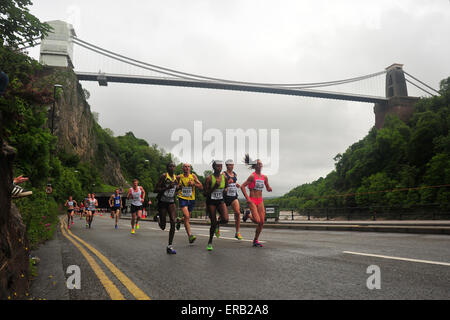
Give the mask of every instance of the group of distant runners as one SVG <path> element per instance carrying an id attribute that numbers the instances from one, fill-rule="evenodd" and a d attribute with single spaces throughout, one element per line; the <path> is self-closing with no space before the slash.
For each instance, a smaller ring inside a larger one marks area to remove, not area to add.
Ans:
<path id="1" fill-rule="evenodd" d="M 193 244 L 197 237 L 191 232 L 190 217 L 195 206 L 196 192 L 202 190 L 206 198 L 206 212 L 211 222 L 209 238 L 207 246 L 208 252 L 213 250 L 212 244 L 214 236 L 220 238 L 220 225 L 228 223 L 229 218 L 228 207 L 232 208 L 235 218 L 235 238 L 239 240 L 243 239 L 240 233 L 240 205 L 238 199 L 238 190 L 241 190 L 247 202 L 249 208 L 243 215 L 244 223 L 249 219 L 257 225 L 253 242 L 253 247 L 263 247 L 258 240 L 264 225 L 265 217 L 265 211 L 262 192 L 265 187 L 268 192 L 272 191 L 267 177 L 261 173 L 263 165 L 260 160 L 252 161 L 247 154 L 244 163 L 254 171 L 242 185 L 237 182 L 237 175 L 234 171 L 234 163 L 232 159 L 225 162 L 226 170 L 222 172 L 223 166 L 223 161 L 215 159 L 212 163 L 213 173 L 207 177 L 204 186 L 193 172 L 190 163 L 184 163 L 182 167 L 183 173 L 177 176 L 174 172 L 176 166 L 172 161 L 166 165 L 167 172 L 161 175 L 154 190 L 157 195 L 158 202 L 157 207 L 158 212 L 156 218 L 160 228 L 165 231 L 168 215 L 170 224 L 168 245 L 166 249 L 168 254 L 176 254 L 173 244 L 175 232 L 184 224 L 189 243 Z M 127 197 L 131 202 L 131 234 L 135 234 L 139 227 L 139 222 L 142 217 L 143 207 L 146 192 L 137 179 L 133 179 L 133 185 L 128 191 Z M 98 204 L 94 194 L 89 194 L 79 208 L 80 220 L 84 215 L 86 219 L 86 228 L 91 228 L 92 221 Z M 115 229 L 118 229 L 118 222 L 123 205 L 122 196 L 117 188 L 114 193 L 109 199 L 109 205 L 111 209 L 111 216 L 115 222 Z M 72 225 L 74 212 L 78 207 L 76 202 L 70 196 L 65 205 L 68 209 L 68 226 Z M 176 198 L 178 198 L 179 207 L 183 215 L 181 218 L 177 218 L 176 209 Z M 250 189 L 248 194 L 246 188 Z"/>
<path id="2" fill-rule="evenodd" d="M 69 196 L 69 199 L 66 201 L 64 206 L 67 207 L 67 215 L 68 220 L 67 222 L 69 230 L 70 226 L 74 224 L 73 220 L 74 214 L 78 214 L 80 217 L 80 221 L 84 216 L 86 219 L 86 228 L 91 228 L 91 225 L 98 206 L 98 202 L 96 198 L 94 193 L 90 194 L 89 193 L 87 197 L 78 205 L 77 201 L 73 200 L 73 196 Z"/>

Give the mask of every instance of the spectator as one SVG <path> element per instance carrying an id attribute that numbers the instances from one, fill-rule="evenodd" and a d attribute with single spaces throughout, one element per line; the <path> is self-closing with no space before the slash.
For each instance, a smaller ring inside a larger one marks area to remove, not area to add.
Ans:
<path id="1" fill-rule="evenodd" d="M 28 181 L 29 179 L 25 177 L 21 176 L 18 177 L 13 179 L 13 186 L 12 190 L 11 195 L 13 198 L 19 198 L 31 195 L 32 193 L 32 191 L 26 191 L 22 188 L 17 185 L 18 184 Z"/>

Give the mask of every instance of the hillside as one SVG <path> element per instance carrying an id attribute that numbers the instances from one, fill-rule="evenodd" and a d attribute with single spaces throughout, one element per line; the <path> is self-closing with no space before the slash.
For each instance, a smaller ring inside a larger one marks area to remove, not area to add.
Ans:
<path id="1" fill-rule="evenodd" d="M 285 208 L 305 209 L 310 208 L 328 208 L 383 206 L 387 207 L 438 204 L 442 207 L 450 208 L 450 138 L 449 134 L 450 122 L 450 78 L 441 81 L 440 96 L 429 98 L 423 98 L 416 104 L 413 116 L 406 124 L 395 116 L 387 117 L 384 127 L 380 129 L 372 128 L 366 137 L 350 146 L 343 154 L 335 155 L 335 170 L 313 182 L 298 186 L 280 198 L 267 201 L 267 203 L 277 204 Z"/>
<path id="2" fill-rule="evenodd" d="M 14 176 L 22 175 L 29 177 L 29 181 L 22 185 L 25 189 L 33 191 L 33 196 L 15 201 L 23 217 L 31 244 L 34 245 L 49 238 L 53 232 L 58 211 L 70 194 L 79 202 L 90 192 L 111 192 L 118 187 L 128 188 L 133 178 L 138 178 L 148 193 L 152 191 L 160 174 L 171 159 L 171 155 L 166 153 L 156 145 L 151 145 L 130 132 L 121 137 L 113 137 L 111 130 L 104 129 L 98 124 L 87 100 L 88 93 L 82 87 L 71 69 L 45 67 L 27 56 L 4 48 L 0 48 L 0 68 L 9 75 L 10 83 L 5 94 L 0 101 L 2 119 L 1 136 L 14 148 L 16 153 L 13 164 Z M 48 195 L 44 192 L 48 182 L 53 186 L 53 193 Z M 59 84 L 63 87 L 54 89 L 55 84 Z"/>

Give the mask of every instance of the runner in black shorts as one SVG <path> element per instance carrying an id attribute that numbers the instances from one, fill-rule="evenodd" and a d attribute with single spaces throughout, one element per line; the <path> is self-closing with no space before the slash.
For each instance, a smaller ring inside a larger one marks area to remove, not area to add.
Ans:
<path id="1" fill-rule="evenodd" d="M 132 200 L 131 203 L 131 215 L 132 213 L 131 225 L 132 229 L 130 233 L 135 234 L 135 226 L 137 231 L 139 228 L 139 221 L 141 217 L 143 208 L 143 204 L 145 196 L 145 191 L 142 187 L 138 185 L 139 181 L 135 178 L 133 181 L 133 187 L 129 189 L 128 196 L 127 198 Z"/>
<path id="2" fill-rule="evenodd" d="M 68 220 L 67 225 L 68 223 L 68 229 L 70 229 L 71 225 L 71 224 L 74 225 L 73 218 L 75 207 L 76 205 L 77 207 L 77 202 L 71 198 L 73 197 L 71 196 L 69 196 L 69 200 L 66 201 L 64 206 L 67 206 L 68 210 L 67 217 L 68 215 Z"/>
<path id="3" fill-rule="evenodd" d="M 118 229 L 118 223 L 120 216 L 120 212 L 123 206 L 122 203 L 122 198 L 120 194 L 119 189 L 115 189 L 115 194 L 111 195 L 108 202 L 109 202 L 111 213 L 111 218 L 115 218 L 115 229 Z"/>
<path id="4" fill-rule="evenodd" d="M 224 200 L 227 207 L 231 206 L 233 208 L 235 219 L 235 227 L 236 229 L 235 238 L 242 241 L 242 237 L 240 233 L 240 203 L 239 205 L 237 190 L 241 187 L 237 182 L 237 174 L 233 171 L 234 167 L 234 163 L 231 159 L 226 161 L 226 165 L 227 169 L 224 174 L 228 182 L 228 186 L 227 190 L 224 194 Z"/>
<path id="5" fill-rule="evenodd" d="M 177 177 L 174 173 L 175 168 L 175 164 L 171 161 L 167 166 L 167 173 L 163 174 L 160 178 L 156 186 L 154 191 L 159 194 L 157 195 L 158 202 L 158 222 L 161 229 L 165 231 L 166 223 L 166 215 L 169 214 L 170 224 L 169 239 L 167 248 L 166 250 L 168 254 L 176 254 L 176 251 L 172 247 L 176 226 L 175 224 L 176 220 L 176 209 L 175 200 L 178 183 Z"/>
<path id="6" fill-rule="evenodd" d="M 213 250 L 212 241 L 214 233 L 218 239 L 220 236 L 219 224 L 226 224 L 228 221 L 228 211 L 223 199 L 223 195 L 226 190 L 228 186 L 228 182 L 225 176 L 222 172 L 222 161 L 215 160 L 212 166 L 214 173 L 206 178 L 205 185 L 205 193 L 207 198 L 206 202 L 209 214 L 211 220 L 210 235 L 207 247 L 208 252 Z M 216 211 L 219 211 L 220 217 L 218 222 L 216 216 Z"/>

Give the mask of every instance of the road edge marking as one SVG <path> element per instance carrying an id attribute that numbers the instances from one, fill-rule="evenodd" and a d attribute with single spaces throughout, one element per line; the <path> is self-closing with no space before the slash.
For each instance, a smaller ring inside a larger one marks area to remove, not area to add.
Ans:
<path id="1" fill-rule="evenodd" d="M 381 255 L 372 254 L 355 252 L 347 251 L 343 251 L 343 253 L 356 255 L 372 257 L 388 259 L 404 261 L 431 264 L 437 265 L 450 266 L 450 263 L 433 261 L 428 260 L 424 260 L 407 258 L 398 257 Z"/>
<path id="2" fill-rule="evenodd" d="M 118 279 L 136 299 L 141 300 L 151 300 L 151 298 L 146 294 L 136 285 L 124 274 L 107 258 L 103 254 L 80 238 L 72 233 L 69 229 L 68 232 L 69 234 L 80 242 L 85 246 L 103 262 L 106 266 Z"/>
<path id="3" fill-rule="evenodd" d="M 97 262 L 94 259 L 84 248 L 67 234 L 65 228 L 65 223 L 61 220 L 61 231 L 64 237 L 74 244 L 85 258 L 97 277 L 100 281 L 112 300 L 125 300 L 124 296 L 122 295 L 120 291 L 104 272 Z"/>

